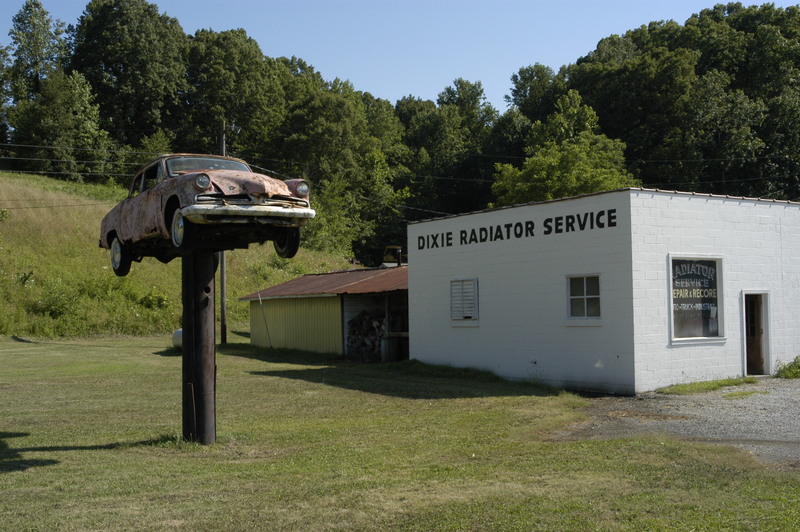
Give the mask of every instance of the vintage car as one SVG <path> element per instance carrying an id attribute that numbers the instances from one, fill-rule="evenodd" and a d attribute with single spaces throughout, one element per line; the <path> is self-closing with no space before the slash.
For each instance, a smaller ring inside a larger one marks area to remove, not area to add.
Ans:
<path id="1" fill-rule="evenodd" d="M 112 268 L 119 277 L 127 275 L 133 261 L 139 262 L 144 256 L 152 256 L 163 262 L 196 251 L 212 252 L 248 247 L 249 243 L 272 241 L 279 257 L 293 257 L 299 248 L 301 226 L 316 215 L 309 202 L 309 183 L 300 179 L 283 180 L 254 172 L 245 161 L 229 157 L 189 154 L 169 154 L 161 156 L 144 166 L 133 178 L 127 198 L 113 208 L 102 220 L 99 245 L 110 250 Z"/>

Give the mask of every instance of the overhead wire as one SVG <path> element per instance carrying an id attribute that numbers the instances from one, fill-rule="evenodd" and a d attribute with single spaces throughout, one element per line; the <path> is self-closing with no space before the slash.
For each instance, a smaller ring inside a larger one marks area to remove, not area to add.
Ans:
<path id="1" fill-rule="evenodd" d="M 118 153 L 154 156 L 161 155 L 160 152 L 112 149 L 62 147 L 28 144 L 0 143 L 0 147 L 54 150 L 58 149 L 76 151 L 104 153 Z M 99 160 L 101 161 L 84 160 L 54 159 L 0 155 L 0 161 L 14 161 L 108 165 L 113 167 L 128 166 L 140 167 L 139 163 L 131 162 Z M 764 181 L 768 178 L 762 177 L 755 178 L 721 179 L 699 182 L 694 181 L 649 183 L 645 186 L 654 188 L 702 185 L 710 185 Z M 477 179 L 457 177 L 415 174 L 399 176 L 396 178 L 409 181 L 431 180 L 482 184 L 491 184 L 494 180 L 477 178 Z M 642 164 L 697 163 L 752 160 L 752 158 L 734 158 L 693 159 L 638 159 L 634 162 Z M 103 172 L 89 172 L 77 170 L 76 172 L 84 176 L 96 177 L 131 178 L 133 173 Z M 70 172 L 53 170 L 43 171 L 10 169 L 6 171 L 25 174 L 62 175 Z M 399 208 L 431 214 L 437 216 L 447 216 L 453 214 L 427 209 L 397 204 Z M 303 166 L 308 168 L 309 164 L 291 160 L 271 158 L 260 158 L 260 160 L 276 162 L 289 166 Z M 274 174 L 285 179 L 292 178 L 280 172 L 251 164 L 255 168 Z M 758 197 L 770 197 L 790 189 L 793 184 L 776 191 L 771 191 Z M 510 158 L 523 159 L 524 157 L 477 154 L 475 156 L 483 157 Z M 760 156 L 755 159 L 784 159 L 788 156 Z M 359 196 L 359 200 L 374 201 L 376 200 Z M 319 184 L 312 181 L 312 187 Z M 310 166 L 316 167 L 320 166 L 312 163 Z"/>

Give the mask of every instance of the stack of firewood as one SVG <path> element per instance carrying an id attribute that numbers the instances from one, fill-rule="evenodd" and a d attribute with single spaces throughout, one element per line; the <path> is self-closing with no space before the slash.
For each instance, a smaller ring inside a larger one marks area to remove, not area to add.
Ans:
<path id="1" fill-rule="evenodd" d="M 348 357 L 368 361 L 379 361 L 381 358 L 381 342 L 386 334 L 386 326 L 384 314 L 380 312 L 371 313 L 363 311 L 354 318 L 348 322 L 347 334 L 346 351 Z"/>

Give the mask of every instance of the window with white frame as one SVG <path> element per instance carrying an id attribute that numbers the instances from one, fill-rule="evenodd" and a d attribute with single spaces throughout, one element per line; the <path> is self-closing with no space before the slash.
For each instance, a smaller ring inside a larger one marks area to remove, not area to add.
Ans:
<path id="1" fill-rule="evenodd" d="M 478 280 L 474 278 L 471 279 L 457 279 L 450 282 L 450 298 L 451 303 L 450 307 L 452 320 L 478 320 Z"/>
<path id="2" fill-rule="evenodd" d="M 568 309 L 569 317 L 574 318 L 597 318 L 601 317 L 600 306 L 600 287 L 599 276 L 595 275 L 589 276 L 576 276 L 568 277 L 569 308 Z"/>

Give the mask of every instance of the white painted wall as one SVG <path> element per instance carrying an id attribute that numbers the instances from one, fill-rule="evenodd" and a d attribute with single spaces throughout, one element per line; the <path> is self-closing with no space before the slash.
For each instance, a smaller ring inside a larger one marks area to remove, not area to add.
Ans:
<path id="1" fill-rule="evenodd" d="M 779 361 L 789 361 L 800 354 L 800 209 L 798 204 L 639 190 L 626 190 L 416 223 L 409 226 L 409 324 L 411 357 L 425 362 L 488 370 L 507 378 L 532 380 L 560 387 L 618 393 L 638 393 L 677 383 L 737 376 L 744 374 L 743 302 L 745 293 L 764 293 L 768 303 L 767 366 L 771 373 Z M 670 327 L 670 257 L 722 259 L 721 299 L 723 336 L 713 339 L 673 340 Z M 573 320 L 567 317 L 567 276 L 600 275 L 602 319 Z M 450 280 L 478 278 L 480 320 L 460 323 L 450 319 Z M 616 217 L 616 226 L 566 231 L 566 216 L 613 211 Z M 500 240 L 470 242 L 470 233 L 500 226 Z M 562 233 L 555 232 L 556 217 L 563 217 Z M 522 224 L 519 238 L 513 233 Z"/>
<path id="2" fill-rule="evenodd" d="M 491 211 L 409 225 L 409 311 L 410 357 L 430 363 L 485 369 L 511 379 L 529 379 L 555 386 L 623 393 L 634 392 L 633 327 L 629 192 L 621 192 Z M 600 275 L 602 319 L 569 319 L 567 308 L 567 277 L 573 275 Z M 450 318 L 450 280 L 462 278 L 479 278 L 479 321 L 467 323 L 454 321 Z M 566 216 L 603 212 L 606 227 L 580 230 L 576 221 L 568 232 Z M 503 240 L 469 243 L 472 229 L 480 237 L 480 228 L 497 230 L 499 225 Z M 608 227 L 608 211 L 615 211 L 616 227 Z M 556 218 L 562 217 L 561 233 L 556 232 Z M 513 234 L 523 224 L 520 239 Z M 525 233 L 533 222 L 533 236 Z"/>
<path id="3" fill-rule="evenodd" d="M 769 372 L 774 371 L 778 360 L 789 361 L 800 353 L 800 262 L 800 205 L 787 203 L 646 191 L 631 191 L 631 197 L 636 374 L 636 391 L 641 392 L 671 384 L 740 376 L 745 372 L 743 325 L 743 293 L 767 293 L 769 313 L 767 327 L 769 338 L 767 358 Z M 669 303 L 670 280 L 669 255 L 721 258 L 724 336 L 719 339 L 673 340 L 669 329 L 671 309 Z"/>

